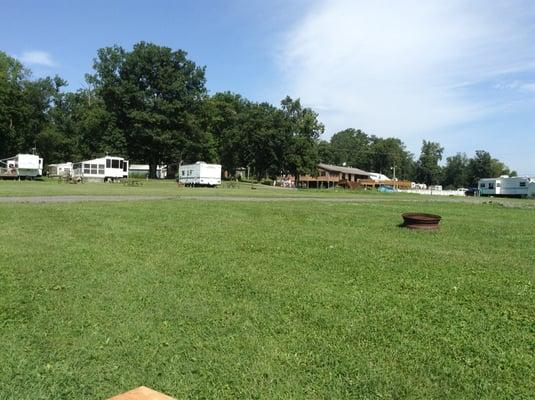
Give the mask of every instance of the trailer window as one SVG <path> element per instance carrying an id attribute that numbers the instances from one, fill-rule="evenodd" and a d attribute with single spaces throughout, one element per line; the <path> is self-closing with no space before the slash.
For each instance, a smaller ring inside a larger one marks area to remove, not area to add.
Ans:
<path id="1" fill-rule="evenodd" d="M 112 162 L 112 168 L 119 168 L 119 160 L 113 159 Z"/>
<path id="2" fill-rule="evenodd" d="M 99 164 L 98 167 L 98 174 L 99 174 L 103 175 L 105 172 L 105 165 L 103 164 Z"/>
<path id="3" fill-rule="evenodd" d="M 185 175 L 185 171 L 183 169 L 181 172 L 182 177 L 183 176 Z"/>
<path id="4" fill-rule="evenodd" d="M 128 163 L 129 162 L 125 161 L 123 163 L 123 171 L 126 172 L 127 172 L 128 168 Z"/>
<path id="5" fill-rule="evenodd" d="M 493 183 L 489 183 L 488 188 L 489 189 L 494 189 L 494 184 Z"/>
<path id="6" fill-rule="evenodd" d="M 496 187 L 501 187 L 501 184 L 500 183 L 496 183 Z"/>
<path id="7" fill-rule="evenodd" d="M 90 164 L 83 164 L 84 175 L 85 174 L 89 174 L 90 172 Z"/>
<path id="8" fill-rule="evenodd" d="M 520 187 L 526 187 L 526 182 L 520 182 Z"/>
<path id="9" fill-rule="evenodd" d="M 96 175 L 97 173 L 97 164 L 91 164 L 91 174 L 92 174 Z"/>
<path id="10" fill-rule="evenodd" d="M 480 186 L 481 188 L 485 188 L 486 187 L 485 183 L 481 183 Z"/>
<path id="11" fill-rule="evenodd" d="M 123 166 L 123 160 L 120 160 L 119 168 L 121 168 L 122 170 Z"/>
<path id="12" fill-rule="evenodd" d="M 106 161 L 106 168 L 111 168 L 111 161 L 112 160 L 108 159 Z"/>

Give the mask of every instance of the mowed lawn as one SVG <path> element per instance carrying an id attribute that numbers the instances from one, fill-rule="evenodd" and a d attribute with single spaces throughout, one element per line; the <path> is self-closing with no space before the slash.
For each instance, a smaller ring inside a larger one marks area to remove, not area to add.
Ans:
<path id="1" fill-rule="evenodd" d="M 229 196 L 252 197 L 284 197 L 288 196 L 313 197 L 321 196 L 330 197 L 338 197 L 343 194 L 351 197 L 367 195 L 377 195 L 377 193 L 360 191 L 328 190 L 296 190 L 242 182 L 224 181 L 221 186 L 214 188 L 202 188 L 178 187 L 174 180 L 146 180 L 142 179 L 136 180 L 136 186 L 128 185 L 125 181 L 118 183 L 87 182 L 76 184 L 61 182 L 51 179 L 44 178 L 43 180 L 29 181 L 0 180 L 0 197 L 11 196 L 59 196 L 82 195 L 109 195 L 118 196 L 133 195 L 156 196 Z"/>
<path id="2" fill-rule="evenodd" d="M 314 399 L 332 398 L 395 399 L 416 398 L 529 399 L 535 395 L 535 210 L 492 205 L 433 202 L 322 203 L 318 202 L 244 202 L 167 200 L 143 202 L 63 204 L 2 204 L 0 212 L 0 399 L 103 399 L 143 384 L 180 399 L 291 398 Z M 405 211 L 435 212 L 443 215 L 443 225 L 439 233 L 415 232 L 396 227 Z"/>

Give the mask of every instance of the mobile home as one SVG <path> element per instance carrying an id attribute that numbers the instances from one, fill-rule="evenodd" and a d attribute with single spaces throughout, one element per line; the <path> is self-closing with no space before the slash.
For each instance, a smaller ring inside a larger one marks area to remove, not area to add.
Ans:
<path id="1" fill-rule="evenodd" d="M 74 179 L 85 179 L 95 181 L 113 181 L 128 177 L 129 162 L 123 158 L 112 156 L 106 156 L 104 157 L 73 164 L 72 175 Z"/>
<path id="2" fill-rule="evenodd" d="M 29 154 L 17 154 L 16 156 L 2 160 L 0 160 L 0 175 L 3 177 L 18 178 L 22 177 L 23 178 L 29 177 L 30 178 L 36 177 L 42 175 L 43 161 L 44 160 L 37 155 Z"/>
<path id="3" fill-rule="evenodd" d="M 221 184 L 221 165 L 217 164 L 208 164 L 204 162 L 196 162 L 195 164 L 181 165 L 178 172 L 178 182 L 179 182 L 188 186 L 215 186 Z"/>

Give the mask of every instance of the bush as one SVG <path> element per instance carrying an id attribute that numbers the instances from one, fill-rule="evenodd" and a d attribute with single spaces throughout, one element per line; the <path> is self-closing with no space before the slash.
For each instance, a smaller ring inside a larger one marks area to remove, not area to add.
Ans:
<path id="1" fill-rule="evenodd" d="M 130 172 L 129 174 L 129 178 L 140 179 L 145 179 L 148 177 L 148 173 L 138 172 Z"/>

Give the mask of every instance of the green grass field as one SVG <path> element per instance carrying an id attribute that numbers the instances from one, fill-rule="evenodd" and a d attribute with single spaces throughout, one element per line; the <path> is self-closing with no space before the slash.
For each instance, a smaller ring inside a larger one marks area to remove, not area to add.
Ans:
<path id="1" fill-rule="evenodd" d="M 137 186 L 129 186 L 122 183 L 105 183 L 88 182 L 81 184 L 72 184 L 44 178 L 44 180 L 26 181 L 0 180 L 0 196 L 32 196 L 41 195 L 52 196 L 75 195 L 115 195 L 119 196 L 128 195 L 171 196 L 189 195 L 216 196 L 224 195 L 237 196 L 272 197 L 291 196 L 338 196 L 342 193 L 355 196 L 356 192 L 336 190 L 298 190 L 275 188 L 265 185 L 236 182 L 225 182 L 218 188 L 195 188 L 177 187 L 174 180 L 138 180 L 143 185 Z M 373 194 L 369 191 L 368 196 Z M 363 194 L 363 191 L 356 194 Z"/>
<path id="2" fill-rule="evenodd" d="M 509 208 L 495 204 L 455 203 L 444 199 L 430 202 L 414 196 L 377 195 L 391 200 L 361 203 L 299 202 L 251 202 L 168 200 L 139 202 L 52 204 L 0 204 L 0 399 L 103 399 L 143 384 L 180 399 L 289 398 L 318 399 L 329 398 L 397 399 L 412 398 L 530 399 L 535 393 L 535 212 L 528 208 Z M 149 190 L 115 185 L 87 186 L 37 182 L 0 182 L 2 195 L 117 193 Z M 444 217 L 440 233 L 416 232 L 398 228 L 402 211 L 434 212 Z M 155 191 L 176 191 L 175 186 L 151 182 Z M 247 189 L 233 189 L 239 195 Z"/>

